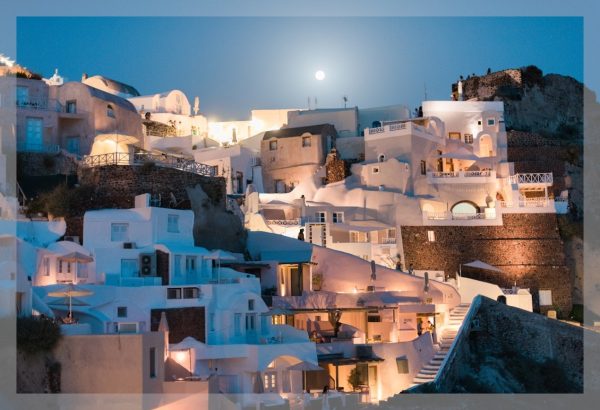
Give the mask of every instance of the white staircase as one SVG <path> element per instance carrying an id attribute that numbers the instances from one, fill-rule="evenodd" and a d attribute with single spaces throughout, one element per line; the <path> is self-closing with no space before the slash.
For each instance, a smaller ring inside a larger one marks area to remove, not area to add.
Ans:
<path id="1" fill-rule="evenodd" d="M 462 324 L 471 304 L 460 304 L 451 311 L 448 323 L 442 330 L 439 340 L 439 349 L 432 359 L 428 363 L 424 365 L 414 379 L 411 387 L 420 384 L 430 382 L 434 380 L 441 366 L 441 365 L 457 335 L 458 330 Z"/>

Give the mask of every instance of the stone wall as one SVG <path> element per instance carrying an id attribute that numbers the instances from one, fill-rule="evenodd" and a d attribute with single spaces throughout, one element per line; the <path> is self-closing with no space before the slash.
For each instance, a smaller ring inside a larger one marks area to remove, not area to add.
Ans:
<path id="1" fill-rule="evenodd" d="M 583 393 L 583 373 L 584 339 L 583 329 L 499 303 L 480 296 L 480 303 L 465 326 L 465 330 L 459 335 L 450 358 L 441 372 L 438 382 L 434 387 L 436 392 L 489 393 Z M 598 335 L 591 335 L 597 344 Z"/>
<path id="2" fill-rule="evenodd" d="M 326 182 L 331 183 L 338 182 L 344 180 L 348 176 L 349 164 L 344 160 L 340 158 L 335 148 L 334 147 L 330 153 L 327 156 L 325 167 L 326 167 Z"/>
<path id="3" fill-rule="evenodd" d="M 542 312 L 558 307 L 559 313 L 564 316 L 570 313 L 572 305 L 570 275 L 569 270 L 565 264 L 565 257 L 555 214 L 505 214 L 503 218 L 504 226 L 465 227 L 461 226 L 403 226 L 401 230 L 404 250 L 407 264 L 413 263 L 416 270 L 443 270 L 452 277 L 459 271 L 459 265 L 470 262 L 477 259 L 500 268 L 505 273 L 500 273 L 462 268 L 464 276 L 493 283 L 502 287 L 511 288 L 515 282 L 519 287 L 530 288 L 536 310 Z M 552 291 L 552 301 L 555 306 L 539 306 L 538 293 L 539 289 L 548 289 Z M 436 242 L 428 242 L 428 230 L 434 231 Z"/>
<path id="4" fill-rule="evenodd" d="M 17 169 L 19 177 L 28 176 L 34 177 L 35 176 L 62 175 L 71 175 L 77 173 L 77 161 L 75 157 L 64 152 L 52 153 L 19 152 L 17 156 Z"/>

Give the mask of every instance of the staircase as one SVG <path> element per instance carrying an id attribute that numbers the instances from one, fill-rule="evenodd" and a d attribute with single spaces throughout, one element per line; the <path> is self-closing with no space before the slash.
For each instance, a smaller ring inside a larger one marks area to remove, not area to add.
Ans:
<path id="1" fill-rule="evenodd" d="M 411 387 L 420 384 L 430 382 L 434 380 L 441 366 L 441 365 L 457 335 L 458 330 L 462 324 L 471 304 L 460 304 L 451 311 L 448 323 L 443 329 L 439 341 L 439 349 L 432 359 L 428 363 L 424 365 L 414 379 Z"/>

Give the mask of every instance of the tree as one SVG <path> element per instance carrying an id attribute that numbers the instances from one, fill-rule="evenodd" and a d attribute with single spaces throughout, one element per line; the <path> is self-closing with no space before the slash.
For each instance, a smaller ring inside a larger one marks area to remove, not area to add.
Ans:
<path id="1" fill-rule="evenodd" d="M 347 380 L 348 382 L 352 387 L 354 391 L 358 390 L 358 388 L 360 384 L 360 376 L 356 367 L 351 370 Z"/>

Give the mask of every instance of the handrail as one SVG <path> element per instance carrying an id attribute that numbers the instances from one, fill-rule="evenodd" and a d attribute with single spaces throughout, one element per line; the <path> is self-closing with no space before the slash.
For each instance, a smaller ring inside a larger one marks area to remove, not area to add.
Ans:
<path id="1" fill-rule="evenodd" d="M 549 184 L 553 184 L 553 173 L 525 173 L 517 174 L 509 176 L 509 180 L 511 184 L 521 184 L 532 183 Z"/>
<path id="2" fill-rule="evenodd" d="M 110 153 L 84 156 L 81 162 L 81 166 L 90 167 L 112 165 L 143 165 L 148 163 L 152 163 L 161 167 L 171 168 L 206 176 L 216 176 L 216 167 L 196 162 L 192 160 L 171 156 L 164 154 L 154 154 L 147 152 L 139 152 L 132 154 L 121 152 Z"/>

